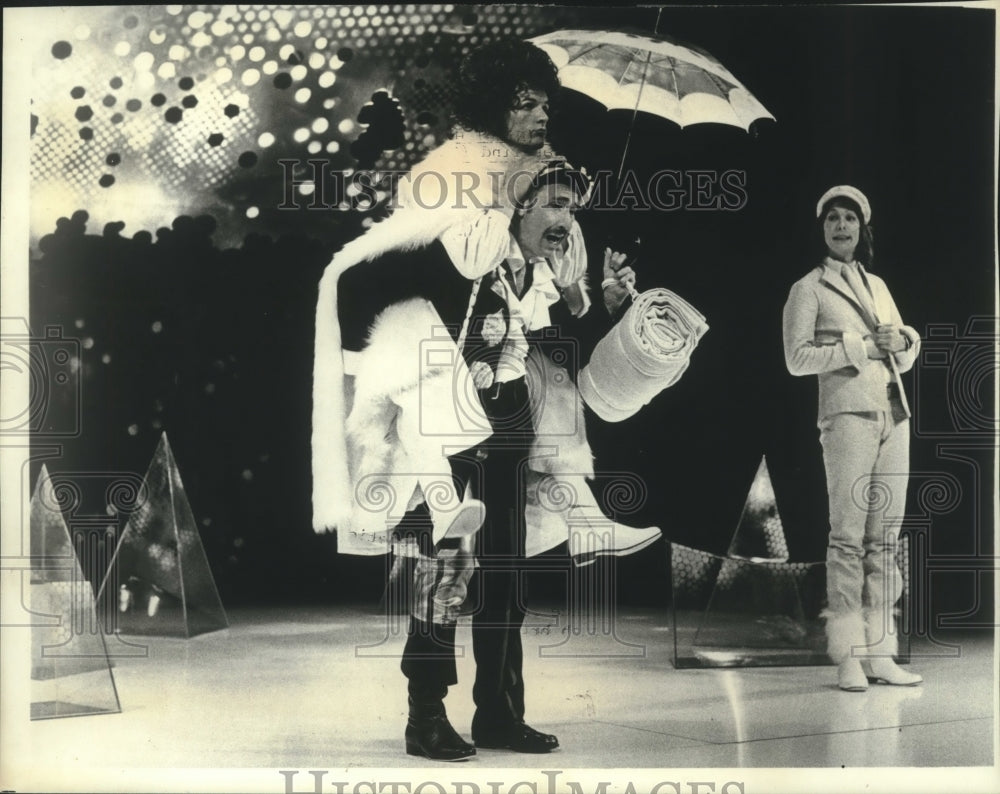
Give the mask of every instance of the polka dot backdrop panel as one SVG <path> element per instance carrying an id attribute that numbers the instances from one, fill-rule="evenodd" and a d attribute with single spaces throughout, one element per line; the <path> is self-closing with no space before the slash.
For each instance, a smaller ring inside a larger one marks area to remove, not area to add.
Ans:
<path id="1" fill-rule="evenodd" d="M 317 224 L 316 212 L 302 209 L 312 201 L 315 160 L 328 172 L 350 172 L 357 168 L 404 170 L 448 137 L 453 67 L 469 49 L 504 35 L 528 37 L 577 20 L 565 9 L 524 6 L 372 5 L 347 6 L 137 6 L 70 8 L 44 18 L 44 33 L 32 65 L 31 205 L 33 241 L 52 230 L 58 218 L 86 208 L 92 227 L 124 221 L 126 236 L 167 225 L 176 215 L 212 214 L 218 223 L 217 242 L 237 243 L 245 234 L 288 231 L 304 212 Z M 321 197 L 334 211 L 352 208 L 350 194 Z"/>

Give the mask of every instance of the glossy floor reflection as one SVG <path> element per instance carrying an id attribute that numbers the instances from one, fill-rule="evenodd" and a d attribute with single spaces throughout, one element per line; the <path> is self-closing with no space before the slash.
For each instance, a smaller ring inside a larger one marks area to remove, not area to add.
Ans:
<path id="1" fill-rule="evenodd" d="M 958 656 L 925 642 L 915 644 L 910 668 L 925 675 L 925 685 L 913 688 L 874 686 L 865 694 L 839 692 L 833 666 L 707 670 L 674 670 L 668 612 L 634 610 L 618 617 L 614 635 L 563 632 L 556 618 L 530 617 L 525 629 L 528 723 L 558 735 L 562 746 L 554 760 L 561 768 L 820 767 L 972 766 L 993 765 L 994 664 L 992 635 L 983 634 L 955 639 Z M 148 648 L 148 656 L 120 655 L 113 660 L 122 713 L 34 722 L 26 726 L 35 763 L 71 768 L 84 755 L 93 767 L 425 767 L 429 762 L 402 753 L 407 691 L 398 667 L 403 627 L 368 609 L 342 606 L 230 611 L 230 628 L 187 639 L 131 636 L 128 640 Z M 472 714 L 473 660 L 468 646 L 459 662 L 460 682 L 445 701 L 453 723 L 467 738 Z M 542 760 L 499 751 L 481 751 L 474 763 L 492 767 L 536 766 Z M 459 642 L 469 642 L 468 624 L 459 627 Z"/>

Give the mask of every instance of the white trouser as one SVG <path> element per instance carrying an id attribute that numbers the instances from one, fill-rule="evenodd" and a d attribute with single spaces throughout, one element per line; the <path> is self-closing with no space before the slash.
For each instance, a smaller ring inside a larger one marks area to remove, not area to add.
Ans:
<path id="1" fill-rule="evenodd" d="M 905 510 L 909 451 L 909 421 L 894 422 L 891 411 L 836 414 L 825 418 L 820 425 L 829 499 L 830 529 L 827 556 L 828 635 L 831 640 L 831 656 L 844 655 L 845 645 L 877 643 L 888 635 L 894 635 L 894 608 L 902 593 L 903 581 L 896 562 L 896 545 Z M 829 629 L 835 621 L 846 622 L 850 627 L 841 637 Z M 867 637 L 857 635 L 863 614 Z"/>

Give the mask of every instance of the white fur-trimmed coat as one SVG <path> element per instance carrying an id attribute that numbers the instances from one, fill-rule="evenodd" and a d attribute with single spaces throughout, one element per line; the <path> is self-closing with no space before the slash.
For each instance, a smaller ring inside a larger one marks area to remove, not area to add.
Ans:
<path id="1" fill-rule="evenodd" d="M 345 270 L 390 251 L 419 250 L 440 239 L 457 270 L 470 281 L 496 269 L 509 249 L 509 214 L 497 207 L 461 206 L 457 199 L 431 209 L 416 205 L 405 187 L 400 190 L 400 208 L 336 254 L 320 281 L 316 322 L 313 395 L 313 525 L 317 533 L 337 529 L 340 553 L 377 554 L 388 552 L 390 531 L 403 513 L 427 496 L 428 482 L 420 482 L 413 472 L 438 474 L 442 483 L 448 470 L 442 446 L 452 455 L 489 437 L 489 424 L 474 392 L 458 402 L 452 384 L 470 382 L 465 363 L 450 335 L 433 335 L 443 324 L 432 304 L 420 298 L 393 304 L 379 315 L 360 354 L 343 350 L 337 307 L 337 284 Z M 538 474 L 529 484 L 528 553 L 539 553 L 567 539 L 567 527 L 558 510 L 539 510 L 537 481 L 549 475 L 563 479 L 584 505 L 595 501 L 584 481 L 593 477 L 593 458 L 586 440 L 579 394 L 568 376 L 535 350 L 527 366 L 530 392 L 546 396 L 532 405 L 536 431 L 530 468 Z M 450 142 L 437 149 L 411 173 L 411 178 L 428 170 L 464 169 L 485 175 L 498 166 L 492 156 L 502 144 L 479 141 L 479 159 L 468 142 Z M 400 444 L 400 435 L 409 433 L 410 443 Z M 432 357 L 426 355 L 428 340 L 435 351 Z M 586 273 L 585 258 L 578 278 Z"/>

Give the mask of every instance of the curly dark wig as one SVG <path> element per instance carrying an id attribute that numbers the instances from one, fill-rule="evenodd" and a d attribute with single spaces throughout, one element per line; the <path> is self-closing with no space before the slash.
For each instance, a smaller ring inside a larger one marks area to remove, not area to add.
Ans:
<path id="1" fill-rule="evenodd" d="M 817 240 L 817 250 L 821 259 L 826 257 L 828 250 L 825 240 L 823 226 L 825 217 L 832 207 L 838 207 L 853 211 L 861 222 L 858 244 L 855 253 L 855 259 L 870 270 L 874 262 L 874 247 L 873 232 L 870 224 L 864 222 L 860 206 L 853 200 L 845 196 L 835 196 L 825 203 L 817 220 L 818 235 Z"/>
<path id="2" fill-rule="evenodd" d="M 453 116 L 455 121 L 468 129 L 485 132 L 500 138 L 506 135 L 506 114 L 513 108 L 518 90 L 526 88 L 545 92 L 552 102 L 560 87 L 555 65 L 545 52 L 533 44 L 514 38 L 503 38 L 477 48 L 466 57 L 459 68 Z"/>

